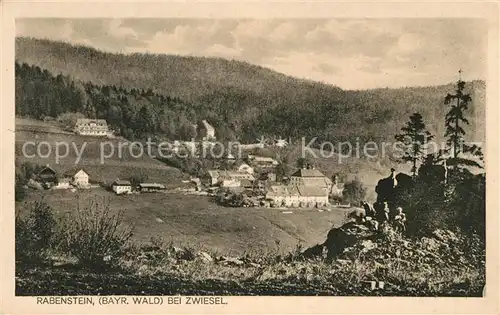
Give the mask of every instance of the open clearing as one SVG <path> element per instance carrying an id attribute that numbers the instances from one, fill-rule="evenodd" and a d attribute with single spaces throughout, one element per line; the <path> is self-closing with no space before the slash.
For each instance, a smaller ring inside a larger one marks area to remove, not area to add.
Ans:
<path id="1" fill-rule="evenodd" d="M 264 208 L 232 208 L 219 206 L 211 201 L 209 197 L 177 193 L 156 193 L 119 196 L 99 188 L 72 193 L 70 190 L 31 191 L 25 202 L 36 200 L 43 198 L 53 209 L 58 217 L 67 211 L 74 211 L 78 203 L 85 206 L 92 197 L 99 201 L 109 200 L 111 211 L 124 211 L 124 222 L 135 225 L 134 240 L 138 242 L 148 242 L 153 237 L 160 237 L 167 242 L 172 242 L 176 246 L 193 246 L 199 248 L 209 248 L 223 253 L 240 254 L 246 251 L 281 251 L 286 252 L 292 250 L 300 243 L 304 246 L 310 246 L 324 241 L 328 230 L 334 225 L 339 226 L 343 221 L 347 212 L 344 208 L 321 212 L 316 209 L 288 209 L 293 213 L 283 213 L 282 209 Z M 25 208 L 24 202 L 16 205 L 19 210 Z"/>

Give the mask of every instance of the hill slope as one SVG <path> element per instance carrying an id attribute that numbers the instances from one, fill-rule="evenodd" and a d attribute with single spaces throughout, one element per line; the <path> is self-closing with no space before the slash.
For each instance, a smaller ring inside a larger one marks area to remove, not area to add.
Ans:
<path id="1" fill-rule="evenodd" d="M 333 141 L 354 141 L 358 136 L 361 142 L 373 140 L 391 140 L 412 113 L 419 110 L 431 130 L 439 136 L 443 134 L 443 121 L 447 108 L 443 103 L 444 96 L 454 89 L 452 84 L 444 86 L 356 91 L 345 91 L 337 87 L 316 82 L 301 80 L 261 67 L 242 62 L 225 60 L 218 58 L 186 57 L 166 55 L 136 54 L 129 55 L 105 53 L 91 48 L 50 41 L 19 37 L 16 41 L 16 60 L 21 63 L 28 63 L 57 74 L 61 73 L 81 82 L 122 87 L 126 89 L 151 89 L 157 93 L 184 100 L 194 113 L 193 119 L 208 118 L 222 135 L 243 140 L 252 140 L 262 135 L 292 137 L 319 137 Z M 480 117 L 472 120 L 468 130 L 471 140 L 484 141 L 484 126 L 475 120 L 484 121 L 485 94 L 485 83 L 481 81 L 467 83 L 467 90 L 473 94 L 473 102 L 470 107 L 469 117 Z"/>

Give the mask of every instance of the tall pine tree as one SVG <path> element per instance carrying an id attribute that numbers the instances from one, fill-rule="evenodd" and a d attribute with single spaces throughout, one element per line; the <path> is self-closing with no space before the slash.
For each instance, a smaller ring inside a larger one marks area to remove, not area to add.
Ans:
<path id="1" fill-rule="evenodd" d="M 445 133 L 445 137 L 447 137 L 447 153 L 451 153 L 451 157 L 447 163 L 452 166 L 465 165 L 480 167 L 482 166 L 475 161 L 462 156 L 463 153 L 469 153 L 477 157 L 482 160 L 483 156 L 481 149 L 475 145 L 469 145 L 465 140 L 465 131 L 463 128 L 464 125 L 468 125 L 469 121 L 464 117 L 469 104 L 473 101 L 469 93 L 465 93 L 465 83 L 461 78 L 462 70 L 459 70 L 459 78 L 457 82 L 457 86 L 454 94 L 447 94 L 444 103 L 451 106 L 445 118 L 445 125 L 446 129 Z"/>
<path id="2" fill-rule="evenodd" d="M 433 137 L 430 132 L 426 130 L 426 126 L 420 113 L 414 113 L 404 127 L 401 128 L 402 133 L 395 136 L 395 139 L 405 145 L 402 159 L 403 161 L 412 163 L 412 173 L 415 177 L 417 173 L 417 163 L 425 158 L 425 144 L 429 141 L 433 139 Z"/>
<path id="3" fill-rule="evenodd" d="M 464 116 L 464 112 L 468 109 L 468 104 L 473 100 L 468 93 L 464 93 L 465 86 L 465 82 L 459 77 L 455 94 L 447 94 L 445 98 L 445 105 L 451 104 L 451 107 L 445 118 L 445 124 L 446 128 L 445 137 L 448 137 L 447 144 L 452 153 L 452 158 L 457 158 L 463 151 L 465 130 L 461 127 L 470 123 Z M 461 69 L 458 74 L 461 74 Z"/>

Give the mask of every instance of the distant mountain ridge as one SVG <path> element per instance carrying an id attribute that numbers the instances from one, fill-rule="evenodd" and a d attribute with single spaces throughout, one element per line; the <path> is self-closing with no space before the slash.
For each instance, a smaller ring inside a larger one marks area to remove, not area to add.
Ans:
<path id="1" fill-rule="evenodd" d="M 29 38 L 16 38 L 16 61 L 46 69 L 56 75 L 61 73 L 81 82 L 122 87 L 129 89 L 152 89 L 156 92 L 170 97 L 179 98 L 188 103 L 197 119 L 208 119 L 220 133 L 236 139 L 251 141 L 263 135 L 289 137 L 309 137 L 318 136 L 320 140 L 337 141 L 352 141 L 359 137 L 361 142 L 370 141 L 391 140 L 413 112 L 420 112 L 429 128 L 439 138 L 444 132 L 444 116 L 448 108 L 443 103 L 445 94 L 454 92 L 453 84 L 440 86 L 356 91 L 347 91 L 331 85 L 291 77 L 266 68 L 239 61 L 231 61 L 219 58 L 187 57 L 167 55 L 135 54 L 128 55 L 105 53 L 92 48 L 59 42 Z M 466 128 L 470 140 L 484 142 L 485 81 L 475 81 L 467 83 L 467 89 L 472 95 L 473 101 L 467 114 L 472 124 Z"/>

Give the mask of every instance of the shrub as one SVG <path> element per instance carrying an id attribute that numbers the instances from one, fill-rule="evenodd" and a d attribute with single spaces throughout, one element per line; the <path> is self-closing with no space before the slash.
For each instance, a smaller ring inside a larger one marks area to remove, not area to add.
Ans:
<path id="1" fill-rule="evenodd" d="M 343 198 L 342 198 L 344 202 L 348 202 L 352 204 L 354 203 L 358 203 L 364 199 L 365 199 L 366 193 L 366 189 L 363 184 L 358 178 L 355 179 L 349 182 L 344 185 L 343 196 Z"/>
<path id="2" fill-rule="evenodd" d="M 15 220 L 15 248 L 16 260 L 27 263 L 38 263 L 42 261 L 46 258 L 47 251 L 50 247 L 55 230 L 55 225 L 56 223 L 53 217 L 52 210 L 43 200 L 30 203 L 27 213 L 17 213 Z"/>
<path id="3" fill-rule="evenodd" d="M 112 266 L 123 253 L 127 246 L 129 240 L 133 234 L 131 226 L 122 224 L 121 218 L 124 211 L 112 214 L 109 207 L 109 201 L 105 200 L 101 203 L 96 200 L 91 200 L 88 205 L 82 208 L 79 202 L 76 212 L 70 213 L 63 221 L 61 235 L 61 249 L 76 257 L 80 262 L 84 266 L 91 269 L 105 269 Z"/>

